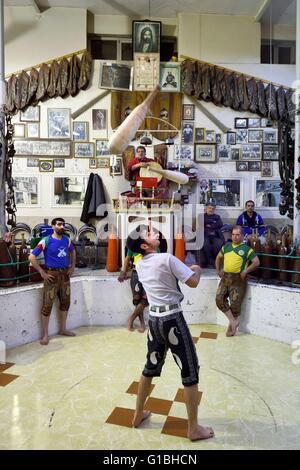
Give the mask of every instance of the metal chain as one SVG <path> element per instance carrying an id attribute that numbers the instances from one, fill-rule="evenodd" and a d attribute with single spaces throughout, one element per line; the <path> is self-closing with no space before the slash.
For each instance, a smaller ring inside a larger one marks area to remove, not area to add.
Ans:
<path id="1" fill-rule="evenodd" d="M 279 211 L 281 215 L 286 215 L 291 219 L 293 219 L 294 207 L 294 192 L 293 188 L 294 172 L 294 156 L 295 142 L 292 138 L 292 134 L 291 132 L 293 127 L 287 115 L 282 117 L 278 125 L 279 133 L 279 170 L 281 181 L 280 185 L 282 189 L 280 194 L 281 196 L 281 201 L 279 205 Z"/>
<path id="2" fill-rule="evenodd" d="M 8 215 L 7 225 L 9 225 L 14 228 L 16 224 L 16 214 L 17 210 L 15 202 L 14 187 L 14 182 L 12 176 L 12 172 L 13 158 L 15 154 L 14 144 L 13 141 L 14 127 L 11 121 L 11 115 L 5 114 L 6 127 L 5 142 L 5 155 L 6 159 L 5 172 L 5 179 L 7 187 L 6 196 L 5 208 Z"/>

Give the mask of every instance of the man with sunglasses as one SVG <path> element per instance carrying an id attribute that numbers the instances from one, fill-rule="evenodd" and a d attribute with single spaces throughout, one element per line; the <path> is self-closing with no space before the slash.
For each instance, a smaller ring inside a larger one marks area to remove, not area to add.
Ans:
<path id="1" fill-rule="evenodd" d="M 51 235 L 41 239 L 29 257 L 31 264 L 40 274 L 44 281 L 43 305 L 41 310 L 42 318 L 42 328 L 43 332 L 40 344 L 46 346 L 49 342 L 48 329 L 50 316 L 54 299 L 58 296 L 60 303 L 60 323 L 59 334 L 67 336 L 75 336 L 75 333 L 66 329 L 66 321 L 70 304 L 70 277 L 73 273 L 75 268 L 76 256 L 75 249 L 69 238 L 64 233 L 65 221 L 61 218 L 54 218 L 51 223 L 53 230 Z M 45 261 L 45 270 L 40 266 L 36 258 L 43 250 Z"/>

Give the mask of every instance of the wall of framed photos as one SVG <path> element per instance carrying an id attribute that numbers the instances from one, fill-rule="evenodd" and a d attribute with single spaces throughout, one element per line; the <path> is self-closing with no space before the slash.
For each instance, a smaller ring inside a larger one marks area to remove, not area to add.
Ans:
<path id="1" fill-rule="evenodd" d="M 19 154 L 14 158 L 13 173 L 15 178 L 37 178 L 37 198 L 30 190 L 28 196 L 19 188 L 17 217 L 29 223 L 38 223 L 46 215 L 50 218 L 60 213 L 78 226 L 81 212 L 83 183 L 92 171 L 101 175 L 105 189 L 108 203 L 120 193 L 129 189 L 129 184 L 124 177 L 124 169 L 115 162 L 113 171 L 106 144 L 111 134 L 111 99 L 109 94 L 101 98 L 106 89 L 99 87 L 100 61 L 95 61 L 91 86 L 73 98 L 56 98 L 39 104 L 38 115 L 16 115 L 13 120 L 16 125 L 16 146 Z M 261 122 L 259 116 L 215 106 L 211 103 L 200 103 L 229 129 L 228 133 L 221 131 L 197 106 L 191 98 L 182 96 L 182 123 L 181 132 L 174 145 L 168 148 L 168 161 L 177 165 L 179 156 L 183 165 L 191 160 L 198 166 L 203 180 L 240 180 L 240 192 L 233 205 L 223 205 L 222 184 L 217 184 L 220 201 L 218 211 L 225 221 L 234 220 L 242 210 L 245 199 L 253 199 L 262 204 L 259 210 L 266 219 L 281 218 L 276 207 L 265 204 L 268 199 L 273 205 L 274 198 L 264 194 L 274 192 L 272 186 L 257 186 L 257 181 L 278 181 L 278 169 L 275 143 L 268 140 L 267 135 L 276 136 L 276 128 Z M 192 26 L 199 23 L 201 15 L 186 15 L 180 13 L 177 18 L 161 19 L 161 34 L 178 36 L 179 53 L 186 53 L 185 44 L 191 45 L 190 32 L 206 39 L 205 44 L 211 42 L 208 35 L 216 33 L 216 22 L 221 22 L 224 30 L 231 26 L 230 46 L 214 37 L 214 44 L 218 44 L 218 51 L 209 48 L 193 52 L 189 49 L 188 54 L 212 62 L 227 62 L 226 67 L 269 79 L 271 73 L 269 65 L 259 65 L 257 44 L 260 37 L 256 24 L 252 25 L 253 20 L 236 17 L 226 18 L 207 15 L 211 29 L 204 26 L 198 32 Z M 86 11 L 72 10 L 72 30 L 64 22 L 71 10 L 52 8 L 42 14 L 43 31 L 33 28 L 22 37 L 24 54 L 15 53 L 20 46 L 18 38 L 6 48 L 7 60 L 6 72 L 13 71 L 86 47 Z M 131 35 L 131 20 L 126 17 L 109 17 L 104 23 L 101 15 L 94 17 L 94 33 Z M 55 178 L 71 178 L 61 184 L 72 184 L 76 179 L 81 182 L 81 189 L 76 188 L 71 203 L 67 201 L 63 193 L 55 192 Z M 272 65 L 272 73 L 282 85 L 291 85 L 295 75 L 295 67 Z M 98 97 L 98 101 L 73 121 L 72 114 Z M 198 203 L 201 199 L 194 183 L 191 187 L 192 201 Z M 233 37 L 240 34 L 246 24 L 239 47 Z M 37 51 L 29 51 L 28 42 L 39 44 Z M 70 37 L 74 37 L 74 17 L 78 39 L 70 45 Z M 153 146 L 147 147 L 147 157 L 153 157 Z M 20 9 L 13 7 L 16 17 L 20 16 Z M 237 127 L 239 120 L 244 121 L 245 127 Z M 251 125 L 251 120 L 259 120 L 258 126 Z M 50 34 L 55 25 L 56 35 Z M 61 39 L 63 32 L 66 36 L 66 42 Z M 161 142 L 154 138 L 153 145 Z M 138 145 L 139 141 L 133 141 L 132 145 Z M 7 16 L 9 25 L 12 17 Z"/>

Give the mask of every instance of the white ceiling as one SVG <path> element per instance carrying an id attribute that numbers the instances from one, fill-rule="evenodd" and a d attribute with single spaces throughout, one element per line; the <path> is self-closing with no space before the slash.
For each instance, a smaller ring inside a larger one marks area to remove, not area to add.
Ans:
<path id="1" fill-rule="evenodd" d="M 4 0 L 5 6 L 29 6 L 35 4 L 42 11 L 52 7 L 85 8 L 95 14 L 110 15 L 122 15 L 140 18 L 156 17 L 159 18 L 176 17 L 178 12 L 235 15 L 242 15 L 256 17 L 265 4 L 273 4 L 274 11 L 277 4 L 286 5 L 288 9 L 282 13 L 278 18 L 274 19 L 274 23 L 279 23 L 291 24 L 295 23 L 296 11 L 296 0 L 255 0 Z M 266 11 L 264 16 L 268 15 Z"/>

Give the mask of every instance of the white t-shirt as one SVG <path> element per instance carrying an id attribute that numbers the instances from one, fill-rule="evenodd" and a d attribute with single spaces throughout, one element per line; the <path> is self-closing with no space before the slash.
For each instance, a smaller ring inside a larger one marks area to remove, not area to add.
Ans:
<path id="1" fill-rule="evenodd" d="M 192 270 L 174 256 L 168 253 L 151 253 L 142 257 L 136 264 L 136 269 L 140 281 L 143 285 L 146 292 L 149 304 L 154 306 L 169 305 L 176 303 L 180 303 L 184 297 L 179 288 L 177 279 L 184 283 L 195 273 Z"/>

